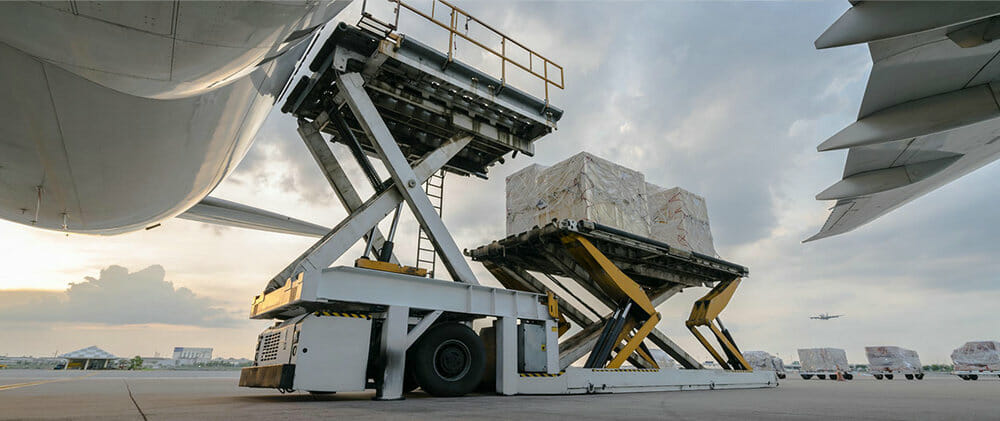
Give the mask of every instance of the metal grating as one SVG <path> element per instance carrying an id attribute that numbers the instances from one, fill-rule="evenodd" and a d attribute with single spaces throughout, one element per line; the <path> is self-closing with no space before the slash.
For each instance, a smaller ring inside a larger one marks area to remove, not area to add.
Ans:
<path id="1" fill-rule="evenodd" d="M 262 335 L 260 341 L 260 348 L 258 362 L 263 362 L 276 360 L 280 342 L 281 331 L 275 331 L 263 334 Z"/>

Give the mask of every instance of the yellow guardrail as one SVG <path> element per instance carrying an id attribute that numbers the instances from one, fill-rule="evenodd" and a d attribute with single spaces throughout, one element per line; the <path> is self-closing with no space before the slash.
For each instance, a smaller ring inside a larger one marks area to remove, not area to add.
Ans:
<path id="1" fill-rule="evenodd" d="M 383 28 L 387 37 L 398 29 L 400 10 L 405 9 L 431 22 L 437 26 L 449 31 L 448 62 L 452 61 L 456 45 L 455 38 L 457 36 L 490 53 L 501 60 L 501 70 L 500 74 L 501 88 L 507 84 L 507 65 L 512 65 L 544 81 L 545 102 L 549 104 L 549 85 L 564 90 L 564 70 L 562 66 L 545 57 L 461 9 L 444 0 L 432 0 L 429 14 L 401 0 L 387 0 L 398 5 L 394 10 L 394 20 L 392 24 L 380 21 L 364 10 L 362 14 L 362 23 L 366 20 L 374 21 Z M 476 23 L 500 39 L 499 48 L 490 46 L 468 35 L 468 23 Z M 515 47 L 520 48 L 528 53 L 527 64 L 508 55 L 509 49 Z M 447 21 L 439 20 L 441 16 L 446 16 Z M 460 29 L 460 22 L 465 29 L 464 33 Z M 536 61 L 541 62 L 540 66 L 535 66 Z M 436 9 L 443 9 L 439 13 Z"/>

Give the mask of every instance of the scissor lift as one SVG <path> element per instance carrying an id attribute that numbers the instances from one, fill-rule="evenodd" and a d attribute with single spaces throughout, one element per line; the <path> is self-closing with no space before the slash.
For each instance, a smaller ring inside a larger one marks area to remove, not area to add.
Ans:
<path id="1" fill-rule="evenodd" d="M 749 371 L 749 365 L 743 358 L 728 331 L 722 326 L 719 315 L 730 299 L 741 278 L 749 274 L 745 267 L 706 255 L 676 248 L 664 243 L 590 221 L 557 220 L 467 252 L 470 257 L 484 264 L 506 288 L 573 297 L 575 305 L 564 299 L 558 301 L 562 313 L 582 329 L 560 344 L 560 365 L 565 368 L 589 353 L 584 367 L 618 369 L 627 361 L 640 368 L 657 368 L 642 340 L 648 339 L 667 353 L 686 369 L 701 369 L 701 364 L 655 327 L 661 318 L 654 308 L 685 288 L 707 286 L 715 287 L 697 302 L 686 325 L 725 370 Z M 586 298 L 578 296 L 555 276 L 569 279 L 586 291 L 588 296 L 612 310 L 611 314 L 603 314 L 589 305 Z M 722 347 L 722 355 L 697 331 L 697 326 L 708 326 Z M 541 281 L 529 272 L 541 273 L 548 281 Z M 576 305 L 586 307 L 590 314 L 580 309 Z"/>
<path id="2" fill-rule="evenodd" d="M 321 393 L 374 389 L 378 400 L 398 399 L 417 386 L 436 396 L 462 395 L 477 387 L 488 355 L 483 340 L 471 328 L 473 320 L 493 319 L 493 332 L 487 339 L 494 344 L 497 393 L 573 393 L 729 387 L 761 387 L 774 384 L 773 375 L 682 370 L 669 377 L 655 367 L 634 372 L 606 368 L 635 353 L 648 365 L 650 361 L 639 333 L 614 355 L 613 337 L 624 340 L 632 328 L 655 333 L 657 301 L 680 290 L 667 287 L 651 300 L 633 289 L 613 296 L 624 304 L 615 330 L 607 332 L 597 361 L 582 372 L 562 365 L 558 338 L 567 326 L 553 295 L 521 288 L 482 287 L 443 223 L 423 184 L 437 172 L 485 177 L 490 166 L 503 162 L 505 154 L 533 154 L 533 142 L 553 130 L 563 112 L 548 103 L 548 85 L 561 87 L 562 68 L 530 51 L 545 69 L 521 64 L 495 51 L 504 63 L 530 70 L 544 82 L 547 96 L 542 100 L 507 85 L 505 74 L 498 79 L 454 59 L 450 49 L 447 55 L 395 32 L 396 27 L 373 19 L 367 13 L 358 27 L 340 24 L 309 65 L 313 75 L 300 79 L 281 108 L 298 118 L 298 132 L 349 215 L 272 279 L 251 306 L 251 318 L 277 320 L 259 336 L 254 365 L 243 369 L 239 385 Z M 428 278 L 426 269 L 401 265 L 392 249 L 396 228 L 404 204 L 412 213 L 453 281 Z M 376 193 L 363 201 L 330 146 L 331 142 L 345 145 Z M 447 3 L 439 0 L 451 18 L 450 37 L 462 36 L 455 23 L 475 19 Z M 352 266 L 330 266 L 361 240 L 365 250 Z M 602 286 L 611 289 L 619 277 L 606 262 L 592 262 L 607 275 Z M 391 213 L 393 217 L 388 235 L 383 235 L 377 225 Z M 390 176 L 383 180 L 370 159 L 378 159 Z M 500 33 L 504 46 L 516 43 Z M 446 28 L 431 14 L 426 17 Z M 399 1 L 399 8 L 415 10 Z M 559 80 L 548 77 L 558 70 Z"/>

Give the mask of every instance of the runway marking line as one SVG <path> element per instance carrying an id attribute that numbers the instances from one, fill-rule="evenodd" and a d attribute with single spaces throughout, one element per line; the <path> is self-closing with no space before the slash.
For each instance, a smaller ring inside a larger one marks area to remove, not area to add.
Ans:
<path id="1" fill-rule="evenodd" d="M 77 377 L 66 378 L 46 380 L 32 382 L 18 383 L 0 386 L 0 391 L 20 388 L 45 384 L 59 382 L 69 381 L 81 379 L 93 376 L 98 373 L 92 373 L 83 376 Z"/>

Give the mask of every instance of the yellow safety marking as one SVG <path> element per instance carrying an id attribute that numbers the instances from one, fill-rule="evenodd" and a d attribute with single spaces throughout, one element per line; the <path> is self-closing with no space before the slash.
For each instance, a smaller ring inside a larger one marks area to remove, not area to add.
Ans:
<path id="1" fill-rule="evenodd" d="M 598 372 L 656 372 L 661 371 L 658 369 L 630 369 L 624 368 L 626 369 L 620 368 L 595 368 L 591 371 Z"/>
<path id="2" fill-rule="evenodd" d="M 355 266 L 361 268 L 410 275 L 422 277 L 427 276 L 427 269 L 408 266 L 404 266 L 387 262 L 375 261 L 364 258 L 360 258 L 355 261 Z"/>
<path id="3" fill-rule="evenodd" d="M 558 377 L 564 374 L 565 372 L 566 371 L 561 371 L 561 372 L 557 374 L 539 373 L 520 373 L 520 377 Z"/>
<path id="4" fill-rule="evenodd" d="M 366 314 L 352 313 L 347 313 L 324 311 L 316 311 L 313 315 L 320 316 L 337 317 L 358 318 L 367 319 L 371 319 L 371 316 Z"/>
<path id="5" fill-rule="evenodd" d="M 90 377 L 98 373 L 92 373 L 83 376 L 77 377 L 55 379 L 38 381 L 12 384 L 4 385 L 0 386 L 0 391 L 4 390 L 8 390 L 51 383 L 70 381 Z"/>

